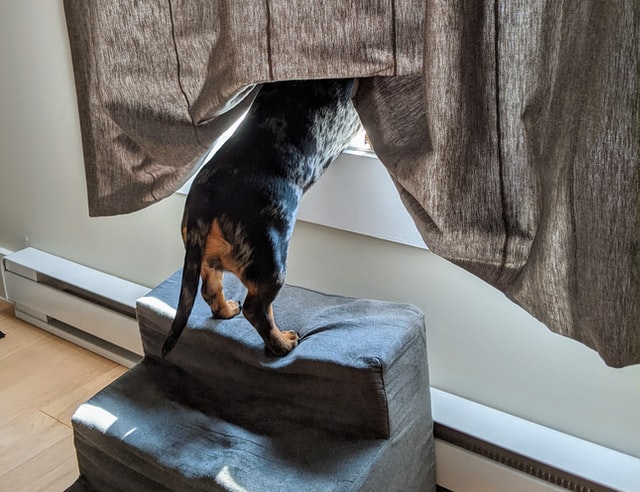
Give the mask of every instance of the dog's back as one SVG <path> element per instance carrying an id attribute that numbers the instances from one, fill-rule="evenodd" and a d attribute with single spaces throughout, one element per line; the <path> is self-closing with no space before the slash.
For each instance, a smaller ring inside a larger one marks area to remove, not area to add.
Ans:
<path id="1" fill-rule="evenodd" d="M 182 284 L 177 314 L 163 349 L 164 356 L 172 349 L 186 323 L 195 299 L 199 275 L 203 277 L 203 296 L 217 317 L 227 318 L 239 313 L 240 304 L 225 300 L 222 291 L 222 271 L 230 271 L 240 278 L 249 291 L 243 307 L 246 318 L 256 327 L 271 352 L 282 355 L 291 350 L 297 341 L 295 334 L 284 334 L 276 328 L 270 306 L 284 282 L 288 247 L 301 196 L 322 174 L 335 157 L 346 147 L 358 128 L 359 121 L 351 102 L 353 80 L 334 80 L 281 82 L 264 85 L 239 128 L 201 170 L 194 181 L 186 203 L 183 221 L 183 235 L 186 250 Z"/>

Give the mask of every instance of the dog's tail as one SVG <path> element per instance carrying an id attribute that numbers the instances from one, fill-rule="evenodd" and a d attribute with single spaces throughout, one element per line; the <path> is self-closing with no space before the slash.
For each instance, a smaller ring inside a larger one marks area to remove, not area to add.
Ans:
<path id="1" fill-rule="evenodd" d="M 176 314 L 162 349 L 162 358 L 164 358 L 169 354 L 176 344 L 187 322 L 193 307 L 197 293 L 203 254 L 201 241 L 192 234 L 187 234 L 185 245 L 185 256 L 179 300 Z"/>

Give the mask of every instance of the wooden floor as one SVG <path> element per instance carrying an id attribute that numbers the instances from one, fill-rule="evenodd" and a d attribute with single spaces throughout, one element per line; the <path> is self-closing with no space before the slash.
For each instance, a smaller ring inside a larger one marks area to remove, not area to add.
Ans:
<path id="1" fill-rule="evenodd" d="M 0 339 L 0 492 L 12 492 L 63 491 L 79 476 L 72 439 L 70 419 L 76 408 L 99 390 L 125 372 L 126 368 L 74 345 L 14 317 L 12 307 L 0 300 L 0 329 L 6 336 Z"/>

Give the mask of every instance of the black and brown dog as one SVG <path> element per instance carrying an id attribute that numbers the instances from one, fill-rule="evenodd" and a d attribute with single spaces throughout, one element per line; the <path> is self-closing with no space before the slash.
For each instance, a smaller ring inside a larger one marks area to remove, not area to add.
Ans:
<path id="1" fill-rule="evenodd" d="M 288 353 L 298 344 L 298 335 L 291 331 L 281 332 L 276 325 L 271 305 L 284 283 L 288 248 L 301 197 L 352 139 L 359 126 L 359 120 L 351 102 L 354 79 L 328 80 L 276 82 L 263 85 L 241 125 L 198 174 L 193 183 L 186 202 L 182 226 L 182 233 L 186 251 L 177 313 L 162 349 L 163 358 L 173 349 L 186 324 L 196 298 L 199 277 L 202 277 L 202 295 L 215 317 L 227 319 L 237 315 L 242 309 L 247 320 L 255 327 L 270 352 L 281 357 Z M 233 272 L 242 282 L 248 291 L 242 307 L 238 301 L 226 300 L 222 288 L 223 271 Z"/>

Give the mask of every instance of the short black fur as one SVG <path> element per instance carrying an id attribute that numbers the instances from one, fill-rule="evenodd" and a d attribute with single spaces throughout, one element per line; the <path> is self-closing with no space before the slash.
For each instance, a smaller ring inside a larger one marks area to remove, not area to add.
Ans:
<path id="1" fill-rule="evenodd" d="M 319 178 L 329 165 L 348 144 L 359 127 L 359 121 L 351 101 L 354 84 L 352 79 L 332 80 L 275 82 L 263 85 L 240 127 L 201 170 L 194 181 L 187 199 L 182 226 L 186 252 L 177 313 L 162 350 L 163 358 L 173 349 L 186 324 L 194 303 L 200 275 L 203 281 L 202 292 L 215 317 L 228 318 L 240 312 L 240 303 L 225 301 L 222 289 L 222 271 L 230 271 L 237 275 L 248 289 L 242 310 L 264 340 L 266 348 L 275 355 L 285 355 L 297 345 L 296 333 L 279 331 L 274 321 L 271 305 L 284 283 L 288 248 L 301 196 Z"/>

